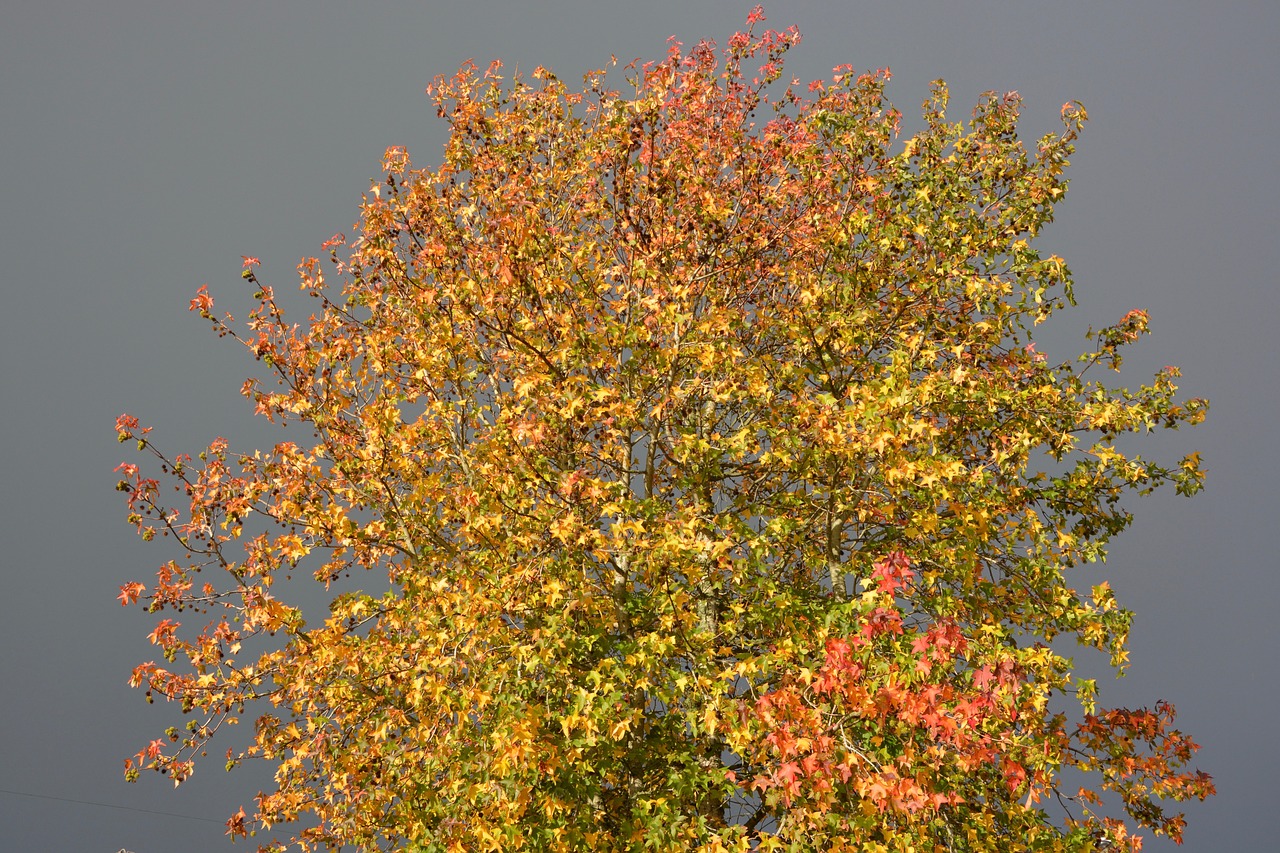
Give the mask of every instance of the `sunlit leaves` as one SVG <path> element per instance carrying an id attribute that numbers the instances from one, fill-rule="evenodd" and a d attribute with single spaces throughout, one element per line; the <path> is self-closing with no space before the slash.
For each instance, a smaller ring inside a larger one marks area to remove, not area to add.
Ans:
<path id="1" fill-rule="evenodd" d="M 967 124 L 948 120 L 946 86 L 934 84 L 920 134 L 900 141 L 900 116 L 885 98 L 888 70 L 859 75 L 846 65 L 802 92 L 774 87 L 797 32 L 757 32 L 758 10 L 723 51 L 706 42 L 630 68 L 624 93 L 593 71 L 578 92 L 541 67 L 526 78 L 467 66 L 429 91 L 453 131 L 438 170 L 415 169 L 405 148 L 389 148 L 353 241 L 337 234 L 297 268 L 314 313 L 296 324 L 248 256 L 241 271 L 257 304 L 242 326 L 218 315 L 205 287 L 190 306 L 265 365 L 241 390 L 260 415 L 304 428 L 272 447 L 238 454 L 221 438 L 195 457 L 166 458 L 134 417 L 121 416 L 115 432 L 155 458 L 179 500 L 132 462 L 119 467 L 132 525 L 181 549 L 150 585 L 124 584 L 119 599 L 161 614 L 149 637 L 165 660 L 136 667 L 130 683 L 181 704 L 193 723 L 129 761 L 183 778 L 222 727 L 255 720 L 224 761 L 264 758 L 276 767 L 275 788 L 227 823 L 233 837 L 286 824 L 298 848 L 387 845 L 422 850 L 908 850 L 1083 850 L 1132 843 L 1141 827 L 1177 836 L 1182 824 L 1156 801 L 1207 796 L 1210 779 L 1184 770 L 1195 746 L 1171 726 L 1172 710 L 1107 710 L 1054 640 L 1067 635 L 1124 665 L 1130 617 L 1089 566 L 1131 519 L 1121 499 L 1168 483 L 1189 494 L 1202 482 L 1198 455 L 1169 466 L 1130 453 L 1120 436 L 1200 421 L 1205 403 L 1177 400 L 1172 367 L 1135 391 L 1104 385 L 1091 367 L 1120 367 L 1120 350 L 1147 331 L 1139 310 L 1093 336 L 1096 348 L 1076 363 L 1051 364 L 1030 333 L 1072 298 L 1068 266 L 1034 246 L 1067 187 L 1063 176 L 1085 113 L 1068 104 L 1063 129 L 1027 151 L 1017 137 L 1018 95 L 986 95 Z M 311 609 L 294 585 L 316 580 L 327 589 L 328 611 Z"/>

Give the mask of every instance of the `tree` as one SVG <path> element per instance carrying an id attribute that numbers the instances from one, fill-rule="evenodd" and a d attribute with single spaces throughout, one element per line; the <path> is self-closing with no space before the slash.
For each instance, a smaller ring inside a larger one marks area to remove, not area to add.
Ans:
<path id="1" fill-rule="evenodd" d="M 1168 467 L 1119 449 L 1118 437 L 1202 420 L 1204 401 L 1177 402 L 1174 367 L 1132 392 L 1104 381 L 1148 324 L 1141 310 L 1098 332 L 1080 360 L 1051 366 L 1032 341 L 1033 328 L 1073 299 L 1068 267 L 1031 245 L 1067 189 L 1063 174 L 1086 113 L 1066 104 L 1062 130 L 1026 152 L 1017 137 L 1018 95 L 984 96 L 967 125 L 947 120 L 947 88 L 939 81 L 923 106 L 924 130 L 898 144 L 900 116 L 884 99 L 888 70 L 776 90 L 795 31 L 757 33 L 758 8 L 722 52 L 707 42 L 631 69 L 625 96 L 594 71 L 576 93 L 543 68 L 510 80 L 470 65 L 427 90 L 453 131 L 437 171 L 414 170 L 403 148 L 387 151 L 384 178 L 365 199 L 358 238 L 325 243 L 338 287 L 314 257 L 300 264 L 301 284 L 319 306 L 306 324 L 292 324 L 248 257 L 243 270 L 258 303 L 242 333 L 202 287 L 190 307 L 253 351 L 276 385 L 249 380 L 242 391 L 268 419 L 304 425 L 312 438 L 238 454 L 220 437 L 196 458 L 164 455 L 134 417 L 121 416 L 117 434 L 157 458 L 184 506 L 170 506 L 157 479 L 126 463 L 120 485 L 142 537 L 169 536 L 184 549 L 150 584 L 126 583 L 119 597 L 156 613 L 195 611 L 198 632 L 163 617 L 150 635 L 168 663 L 137 666 L 131 683 L 180 704 L 193 720 L 137 753 L 125 771 L 154 768 L 180 782 L 220 730 L 256 713 L 252 740 L 227 749 L 227 768 L 254 757 L 274 764 L 276 788 L 228 821 L 230 835 L 301 820 L 289 843 L 301 847 L 402 845 L 415 850 L 1087 850 L 1139 845 L 1142 827 L 1179 838 L 1183 820 L 1159 802 L 1211 795 L 1210 777 L 1184 769 L 1197 746 L 1172 727 L 1173 708 L 1104 709 L 1054 639 L 1069 637 L 1124 667 L 1130 616 L 1089 568 L 1131 520 L 1121 498 L 1168 484 L 1189 495 L 1202 484 L 1195 453 Z M 305 567 L 329 591 L 329 613 L 309 619 L 285 580 Z M 380 595 L 352 589 L 351 573 L 381 586 Z"/>

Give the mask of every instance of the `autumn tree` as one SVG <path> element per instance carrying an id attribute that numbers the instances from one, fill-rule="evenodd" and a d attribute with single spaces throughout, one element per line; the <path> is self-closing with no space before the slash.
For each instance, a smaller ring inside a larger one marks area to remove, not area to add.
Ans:
<path id="1" fill-rule="evenodd" d="M 164 455 L 135 417 L 121 416 L 116 430 L 158 465 L 180 500 L 132 463 L 121 465 L 132 521 L 145 539 L 162 533 L 181 548 L 151 584 L 126 583 L 120 598 L 161 616 L 150 636 L 164 659 L 136 667 L 131 683 L 180 706 L 192 719 L 140 751 L 125 770 L 157 769 L 179 783 L 231 723 L 250 723 L 226 751 L 226 767 L 254 757 L 275 767 L 275 787 L 229 821 L 232 836 L 287 825 L 287 846 L 451 850 L 1137 850 L 1141 829 L 1179 838 L 1183 820 L 1162 805 L 1213 793 L 1210 777 L 1184 769 L 1196 746 L 1172 726 L 1173 708 L 1106 709 L 1073 664 L 1071 639 L 1124 667 L 1129 619 L 1094 566 L 1131 519 L 1121 499 L 1168 484 L 1189 495 L 1202 483 L 1196 454 L 1166 465 L 1120 449 L 1117 438 L 1201 421 L 1204 401 L 1177 402 L 1174 367 L 1133 391 L 1107 381 L 1148 321 L 1140 310 L 1097 332 L 1081 359 L 1053 365 L 1035 347 L 1032 330 L 1073 299 L 1068 266 L 1032 246 L 1067 187 L 1063 175 L 1086 113 L 1066 104 L 1062 130 L 1026 150 L 1017 137 L 1018 95 L 985 95 L 966 124 L 947 119 L 947 88 L 939 81 L 923 106 L 923 130 L 904 140 L 884 90 L 890 73 L 855 74 L 847 65 L 805 90 L 779 81 L 796 30 L 759 32 L 759 9 L 721 51 L 709 41 L 630 68 L 624 93 L 594 71 L 577 92 L 540 67 L 523 79 L 469 66 L 427 90 L 452 131 L 438 170 L 414 169 L 404 149 L 390 148 L 351 242 L 337 236 L 298 268 L 316 313 L 295 325 L 246 257 L 257 306 L 243 326 L 217 313 L 204 287 L 190 306 L 267 366 L 242 389 L 262 416 L 302 426 L 272 448 L 237 452 L 221 437 L 196 457 Z M 288 576 L 311 574 L 328 592 L 328 614 L 309 613 Z"/>

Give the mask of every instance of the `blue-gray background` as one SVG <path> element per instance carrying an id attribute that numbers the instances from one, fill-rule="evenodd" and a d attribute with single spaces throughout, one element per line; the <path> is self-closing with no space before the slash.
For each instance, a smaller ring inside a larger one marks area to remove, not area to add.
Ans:
<path id="1" fill-rule="evenodd" d="M 241 254 L 261 256 L 265 280 L 291 292 L 296 261 L 336 231 L 348 232 L 386 146 L 405 144 L 421 166 L 437 164 L 444 131 L 422 91 L 433 76 L 496 57 L 525 69 L 544 63 L 570 82 L 609 59 L 662 56 L 667 37 L 724 39 L 744 22 L 749 2 L 334 3 L 6 1 L 0 9 L 0 498 L 0 561 L 0 848 L 17 851 L 230 850 L 220 823 L 266 783 L 260 769 L 225 774 L 213 759 L 179 790 L 151 774 L 132 787 L 121 780 L 122 760 L 181 717 L 173 706 L 148 705 L 124 684 L 130 667 L 153 656 L 146 616 L 113 601 L 120 582 L 147 579 L 172 552 L 139 542 L 125 525 L 112 467 L 133 452 L 113 439 L 113 418 L 123 410 L 141 416 L 172 451 L 194 450 L 221 433 L 243 448 L 272 439 L 236 392 L 254 365 L 233 343 L 217 340 L 185 307 L 196 287 L 207 281 L 222 305 L 242 315 L 248 299 L 238 275 Z M 1220 796 L 1190 809 L 1189 850 L 1273 850 L 1277 759 L 1276 503 L 1277 345 L 1277 146 L 1280 141 L 1280 3 L 1266 2 L 779 2 L 768 6 L 769 26 L 798 25 L 805 37 L 787 67 L 803 80 L 826 75 L 836 63 L 893 68 L 890 96 L 910 119 L 937 76 L 952 83 L 953 115 L 964 118 L 982 90 L 1021 91 L 1028 137 L 1054 130 L 1063 101 L 1081 99 L 1092 117 L 1071 171 L 1071 192 L 1041 245 L 1066 257 L 1076 273 L 1080 306 L 1047 327 L 1043 350 L 1067 358 L 1087 326 L 1111 323 L 1132 307 L 1149 309 L 1154 331 L 1126 362 L 1135 385 L 1167 362 L 1183 367 L 1185 391 L 1213 399 L 1208 425 L 1150 442 L 1168 456 L 1199 448 L 1209 471 L 1208 490 L 1190 502 L 1166 494 L 1131 503 L 1139 521 L 1087 580 L 1110 579 L 1137 616 L 1130 677 L 1105 687 L 1104 698 L 1119 705 L 1170 699 L 1204 748 L 1197 763 L 1217 777 Z M 204 821 L 88 804 L 186 814 Z"/>

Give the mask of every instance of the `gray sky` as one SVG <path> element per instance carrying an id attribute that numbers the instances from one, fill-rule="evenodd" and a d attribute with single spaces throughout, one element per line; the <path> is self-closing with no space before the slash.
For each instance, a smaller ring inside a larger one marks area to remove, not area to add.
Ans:
<path id="1" fill-rule="evenodd" d="M 220 433 L 242 448 L 274 438 L 250 417 L 237 389 L 254 366 L 246 354 L 210 333 L 185 305 L 202 282 L 239 317 L 249 300 L 238 277 L 241 254 L 261 257 L 263 279 L 291 292 L 296 262 L 336 231 L 348 231 L 387 145 L 406 145 L 419 165 L 436 165 L 445 133 L 422 89 L 469 58 L 551 68 L 567 81 L 609 60 L 661 56 L 667 36 L 726 39 L 744 20 L 752 2 L 332 3 L 8 1 L 0 25 L 0 387 L 8 414 L 0 420 L 4 591 L 0 599 L 0 789 L 202 817 L 205 821 L 0 793 L 0 848 L 35 851 L 230 851 L 221 822 L 266 783 L 260 770 L 224 772 L 213 759 L 179 790 L 152 774 L 131 787 L 120 778 L 124 758 L 182 718 L 175 707 L 149 704 L 124 684 L 131 666 L 153 657 L 145 615 L 113 601 L 120 582 L 148 579 L 171 552 L 141 543 L 126 526 L 112 468 L 132 453 L 114 441 L 113 420 L 122 410 L 141 416 L 171 452 L 194 451 Z M 1280 420 L 1276 244 L 1280 191 L 1275 151 L 1280 135 L 1280 4 L 1266 2 L 796 2 L 768 3 L 769 26 L 798 25 L 805 38 L 787 68 L 806 81 L 841 63 L 894 70 L 889 96 L 910 118 L 938 76 L 952 83 L 952 115 L 964 118 L 982 90 L 1021 91 L 1028 138 L 1054 129 L 1062 102 L 1079 98 L 1092 116 L 1072 168 L 1070 193 L 1040 245 L 1065 256 L 1076 275 L 1080 306 L 1051 322 L 1041 348 L 1062 359 L 1083 347 L 1083 329 L 1113 322 L 1132 307 L 1149 309 L 1154 333 L 1125 362 L 1134 385 L 1168 362 L 1184 368 L 1184 391 L 1213 401 L 1207 425 L 1149 442 L 1143 453 L 1202 451 L 1209 474 L 1207 491 L 1190 501 L 1166 494 L 1130 503 L 1139 520 L 1089 582 L 1108 577 L 1136 616 L 1131 674 L 1102 694 L 1115 705 L 1173 701 L 1185 728 L 1204 746 L 1197 763 L 1217 778 L 1219 797 L 1190 809 L 1186 850 L 1274 850 L 1280 651 L 1273 613 L 1280 583 L 1273 543 L 1278 454 L 1270 432 Z"/>

